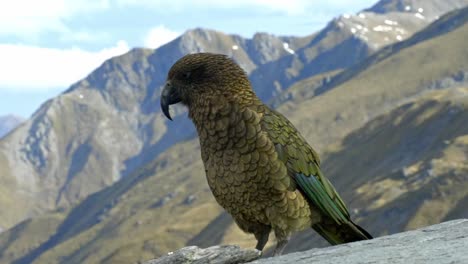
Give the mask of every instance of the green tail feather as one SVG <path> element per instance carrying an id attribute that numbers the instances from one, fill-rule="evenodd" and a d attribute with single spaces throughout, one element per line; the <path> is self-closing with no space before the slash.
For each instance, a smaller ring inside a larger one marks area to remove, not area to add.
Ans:
<path id="1" fill-rule="evenodd" d="M 352 242 L 363 240 L 372 239 L 373 237 L 365 230 L 361 227 L 350 221 L 341 225 L 331 224 L 327 225 L 323 223 L 317 224 L 311 227 L 331 244 L 335 245 Z"/>

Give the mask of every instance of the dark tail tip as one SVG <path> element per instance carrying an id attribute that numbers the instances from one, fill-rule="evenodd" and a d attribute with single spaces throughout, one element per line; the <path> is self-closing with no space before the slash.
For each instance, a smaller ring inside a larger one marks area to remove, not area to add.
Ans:
<path id="1" fill-rule="evenodd" d="M 353 223 L 356 228 L 363 234 L 366 239 L 373 239 L 373 236 L 368 233 L 365 229 L 354 223 Z"/>

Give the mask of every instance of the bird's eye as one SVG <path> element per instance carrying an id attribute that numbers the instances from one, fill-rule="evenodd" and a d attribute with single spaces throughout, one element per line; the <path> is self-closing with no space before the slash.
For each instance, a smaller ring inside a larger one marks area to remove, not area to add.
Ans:
<path id="1" fill-rule="evenodd" d="M 196 81 L 204 77 L 205 73 L 205 67 L 198 67 L 185 71 L 181 71 L 178 75 L 179 79 L 181 80 L 192 81 Z"/>

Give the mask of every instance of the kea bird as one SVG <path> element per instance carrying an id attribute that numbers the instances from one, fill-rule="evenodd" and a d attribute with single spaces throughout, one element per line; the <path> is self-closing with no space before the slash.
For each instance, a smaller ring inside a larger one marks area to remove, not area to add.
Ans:
<path id="1" fill-rule="evenodd" d="M 208 184 L 217 202 L 231 215 L 238 226 L 245 232 L 253 234 L 257 240 L 256 249 L 262 251 L 268 240 L 270 232 L 274 232 L 277 239 L 274 255 L 281 255 L 292 233 L 308 228 L 312 228 L 332 245 L 373 238 L 370 234 L 351 220 L 346 206 L 328 179 L 321 173 L 319 156 L 287 118 L 264 104 L 254 92 L 246 74 L 234 61 L 225 55 L 208 53 L 188 54 L 177 61 L 171 68 L 161 95 L 161 108 L 166 117 L 172 120 L 169 111 L 169 106 L 180 102 L 188 108 L 188 115 L 196 127 L 201 147 L 201 157 L 203 161 Z"/>

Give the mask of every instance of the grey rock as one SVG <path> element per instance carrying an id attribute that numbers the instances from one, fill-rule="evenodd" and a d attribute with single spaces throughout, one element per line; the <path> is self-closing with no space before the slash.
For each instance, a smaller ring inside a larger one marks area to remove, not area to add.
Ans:
<path id="1" fill-rule="evenodd" d="M 160 199 L 152 205 L 152 208 L 157 208 L 165 205 L 166 204 L 176 196 L 176 194 L 175 192 L 171 192 L 169 193 Z"/>
<path id="2" fill-rule="evenodd" d="M 200 264 L 204 263 L 219 264 L 228 264 L 245 263 L 256 259 L 260 257 L 261 253 L 260 251 L 253 249 L 242 249 L 238 246 L 230 245 L 223 245 L 219 246 L 215 246 L 204 249 L 202 249 L 196 246 L 191 246 L 180 249 L 174 252 L 171 252 L 167 255 L 158 259 L 148 261 L 143 264 L 176 264 L 180 263 L 187 264 Z"/>
<path id="3" fill-rule="evenodd" d="M 437 80 L 431 82 L 427 87 L 427 89 L 437 90 L 440 89 L 447 89 L 457 87 L 464 87 L 468 86 L 468 71 L 466 71 L 460 70 L 459 72 L 453 75 Z"/>
<path id="4" fill-rule="evenodd" d="M 332 264 L 347 264 L 384 263 L 388 264 L 405 263 L 435 263 L 439 264 L 452 263 L 468 263 L 468 255 L 465 250 L 468 246 L 468 219 L 459 219 L 411 231 L 378 238 L 371 240 L 357 242 L 289 254 L 278 257 L 259 259 L 260 252 L 253 249 L 241 249 L 237 246 L 228 245 L 210 247 L 206 249 L 201 249 L 195 246 L 186 247 L 160 258 L 146 262 L 143 264 L 190 263 L 216 263 L 220 264 L 231 263 L 272 264 L 288 263 L 301 264 L 311 263 Z"/>
<path id="5" fill-rule="evenodd" d="M 421 229 L 378 238 L 372 240 L 356 242 L 347 244 L 320 249 L 315 249 L 303 252 L 294 253 L 275 258 L 268 258 L 252 262 L 252 264 L 261 264 L 266 263 L 270 264 L 289 263 L 301 264 L 310 263 L 356 264 L 373 263 L 435 263 L 439 264 L 450 263 L 468 263 L 468 255 L 466 250 L 468 247 L 468 219 L 460 219 L 439 224 L 427 227 Z"/>
<path id="6" fill-rule="evenodd" d="M 187 196 L 183 203 L 183 204 L 188 205 L 192 204 L 196 199 L 196 196 L 194 195 L 190 195 L 188 196 Z"/>

